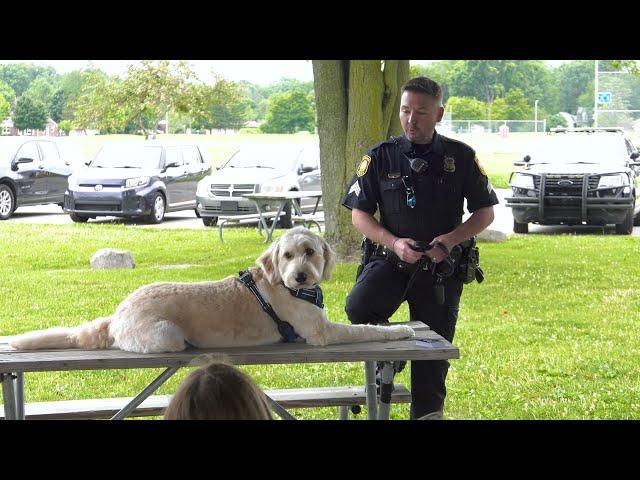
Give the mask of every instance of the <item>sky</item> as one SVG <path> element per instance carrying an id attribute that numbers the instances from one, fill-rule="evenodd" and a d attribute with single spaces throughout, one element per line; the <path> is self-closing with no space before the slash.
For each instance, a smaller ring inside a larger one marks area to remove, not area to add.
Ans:
<path id="1" fill-rule="evenodd" d="M 312 64 L 310 60 L 189 60 L 197 76 L 204 82 L 209 83 L 213 78 L 211 72 L 213 71 L 228 80 L 235 81 L 244 80 L 264 86 L 274 83 L 283 78 L 293 78 L 303 81 L 313 81 Z M 38 65 L 54 67 L 59 74 L 63 74 L 75 70 L 86 68 L 92 65 L 110 75 L 124 76 L 128 64 L 136 61 L 123 60 L 0 60 L 0 64 L 15 63 L 32 63 Z M 560 60 L 545 61 L 551 66 L 558 66 L 566 61 Z M 432 62 L 431 60 L 411 60 L 411 64 L 426 64 Z"/>

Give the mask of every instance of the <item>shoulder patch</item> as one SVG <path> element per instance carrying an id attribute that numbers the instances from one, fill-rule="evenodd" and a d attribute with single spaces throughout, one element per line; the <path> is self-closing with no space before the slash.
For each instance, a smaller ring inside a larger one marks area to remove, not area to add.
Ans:
<path id="1" fill-rule="evenodd" d="M 476 154 L 474 157 L 474 160 L 478 168 L 482 175 L 487 176 L 487 175 L 484 169 L 480 163 L 478 158 Z"/>
<path id="2" fill-rule="evenodd" d="M 365 175 L 368 169 L 369 165 L 371 161 L 371 157 L 368 155 L 364 155 L 361 162 L 360 163 L 357 168 L 356 173 L 358 177 L 361 177 Z"/>

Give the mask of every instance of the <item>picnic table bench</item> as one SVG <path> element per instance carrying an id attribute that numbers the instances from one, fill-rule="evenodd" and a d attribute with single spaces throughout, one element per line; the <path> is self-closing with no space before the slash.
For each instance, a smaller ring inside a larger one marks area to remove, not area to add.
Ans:
<path id="1" fill-rule="evenodd" d="M 208 353 L 223 353 L 234 365 L 250 365 L 341 362 L 365 362 L 365 386 L 302 389 L 268 391 L 267 398 L 273 411 L 282 418 L 293 419 L 285 407 L 341 406 L 346 407 L 366 401 L 369 419 L 388 419 L 390 403 L 378 400 L 375 381 L 375 361 L 385 361 L 382 378 L 384 384 L 393 382 L 386 373 L 392 372 L 391 362 L 417 360 L 438 360 L 459 358 L 459 349 L 420 322 L 407 322 L 417 331 L 414 338 L 402 340 L 314 346 L 303 343 L 282 343 L 262 346 L 207 349 L 190 348 L 181 352 L 142 354 L 117 350 L 83 350 L 77 349 L 26 351 L 13 351 L 8 346 L 7 337 L 0 337 L 0 375 L 4 404 L 4 416 L 8 419 L 43 418 L 49 413 L 56 418 L 94 418 L 107 417 L 117 409 L 111 419 L 122 419 L 132 415 L 144 413 L 144 409 L 155 414 L 163 410 L 168 400 L 150 396 L 181 367 L 199 365 Z M 107 406 L 109 400 L 101 399 L 66 405 L 56 402 L 42 402 L 25 406 L 24 391 L 25 374 L 33 372 L 118 369 L 160 368 L 166 369 L 134 398 L 112 399 L 112 406 Z M 409 402 L 409 395 L 405 388 L 396 384 L 396 391 L 391 398 L 391 402 Z M 346 408 L 341 408 L 341 418 L 345 418 Z M 95 407 L 95 415 L 90 411 Z M 142 403 L 151 397 L 147 404 Z"/>

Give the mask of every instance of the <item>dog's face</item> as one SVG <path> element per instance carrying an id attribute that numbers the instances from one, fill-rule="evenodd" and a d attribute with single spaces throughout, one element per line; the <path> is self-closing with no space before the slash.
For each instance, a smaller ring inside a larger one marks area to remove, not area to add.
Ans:
<path id="1" fill-rule="evenodd" d="M 268 250 L 258 258 L 257 263 L 263 270 L 268 280 L 275 284 L 282 280 L 287 287 L 293 289 L 311 288 L 324 280 L 328 280 L 335 264 L 335 253 L 327 242 L 321 237 L 302 227 L 297 227 L 289 230 L 270 246 Z"/>

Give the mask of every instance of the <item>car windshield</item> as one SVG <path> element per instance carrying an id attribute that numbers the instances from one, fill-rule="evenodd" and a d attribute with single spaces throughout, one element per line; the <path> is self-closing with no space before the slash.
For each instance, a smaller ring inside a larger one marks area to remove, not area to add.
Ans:
<path id="1" fill-rule="evenodd" d="M 592 134 L 571 136 L 555 135 L 544 138 L 528 153 L 531 157 L 530 163 L 595 163 L 622 164 L 630 158 L 623 138 L 619 136 Z"/>
<path id="2" fill-rule="evenodd" d="M 105 145 L 99 151 L 90 166 L 97 168 L 132 168 L 155 169 L 160 168 L 162 147 L 158 146 L 142 145 Z"/>
<path id="3" fill-rule="evenodd" d="M 4 162 L 8 162 L 13 159 L 17 150 L 21 143 L 12 138 L 10 139 L 0 139 L 0 161 Z"/>
<path id="4" fill-rule="evenodd" d="M 284 147 L 273 148 L 273 146 L 262 147 L 252 146 L 250 147 L 241 147 L 230 159 L 224 166 L 226 168 L 248 168 L 252 167 L 273 169 L 289 171 L 294 169 L 301 149 L 294 147 L 282 148 Z"/>

